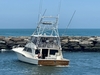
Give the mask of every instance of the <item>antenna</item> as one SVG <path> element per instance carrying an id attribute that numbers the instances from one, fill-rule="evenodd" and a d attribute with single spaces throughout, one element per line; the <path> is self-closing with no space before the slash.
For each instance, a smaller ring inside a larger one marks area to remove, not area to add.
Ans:
<path id="1" fill-rule="evenodd" d="M 39 22 L 39 19 L 41 15 L 42 8 L 42 4 L 43 0 L 40 0 L 39 8 L 38 19 Z"/>
<path id="2" fill-rule="evenodd" d="M 60 13 L 61 3 L 62 0 L 59 1 L 58 10 L 58 17 Z"/>
<path id="3" fill-rule="evenodd" d="M 61 1 L 63 0 L 59 0 L 58 11 L 57 17 L 58 19 L 57 20 L 59 24 L 59 17 L 61 5 Z M 57 23 L 57 27 L 58 29 L 58 25 Z M 58 30 L 57 31 L 58 33 Z"/>
<path id="4" fill-rule="evenodd" d="M 37 30 L 39 27 L 40 21 L 41 23 L 42 17 L 39 21 L 39 22 L 36 29 L 35 30 L 33 34 L 36 32 L 37 32 Z M 46 8 L 42 16 L 44 16 L 44 14 L 45 14 L 47 9 Z"/>
<path id="5" fill-rule="evenodd" d="M 42 6 L 43 0 L 40 0 L 39 7 L 38 19 L 39 22 L 41 14 L 42 8 Z M 38 30 L 36 28 L 33 34 Z M 37 27 L 38 29 L 39 23 L 36 23 L 38 24 Z M 44 12 L 44 14 L 45 14 L 45 13 Z"/>
<path id="6" fill-rule="evenodd" d="M 76 10 L 75 10 L 67 26 L 64 32 L 64 35 L 69 26 L 72 21 L 73 18 L 76 12 Z"/>

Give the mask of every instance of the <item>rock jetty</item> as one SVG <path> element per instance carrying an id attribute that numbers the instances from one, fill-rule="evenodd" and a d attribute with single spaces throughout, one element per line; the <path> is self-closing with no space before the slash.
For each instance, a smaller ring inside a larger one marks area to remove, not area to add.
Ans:
<path id="1" fill-rule="evenodd" d="M 75 52 L 79 51 L 90 52 L 100 52 L 100 37 L 98 36 L 66 36 L 64 37 L 65 36 L 61 37 L 61 41 L 62 49 L 66 51 L 70 51 Z"/>
<path id="2" fill-rule="evenodd" d="M 98 36 L 64 36 L 60 37 L 61 41 L 61 45 L 63 50 L 68 51 L 77 52 L 77 51 L 92 52 L 100 52 L 100 37 Z M 0 50 L 3 49 L 9 49 L 10 50 L 14 47 L 21 46 L 25 46 L 25 44 L 29 41 L 30 37 L 24 36 L 17 37 L 13 37 L 9 36 L 11 37 L 0 36 Z"/>
<path id="3" fill-rule="evenodd" d="M 18 37 L 10 37 L 0 36 L 0 49 L 12 49 L 14 47 L 21 46 L 25 46 L 25 44 L 29 41 L 29 37 L 22 36 Z"/>

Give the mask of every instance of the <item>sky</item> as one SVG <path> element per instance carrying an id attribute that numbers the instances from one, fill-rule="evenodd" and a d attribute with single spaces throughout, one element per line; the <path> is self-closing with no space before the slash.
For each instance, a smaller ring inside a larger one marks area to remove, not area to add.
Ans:
<path id="1" fill-rule="evenodd" d="M 38 0 L 0 0 L 0 29 L 20 29 L 18 28 L 22 29 L 25 28 L 23 29 L 32 28 L 30 29 L 36 28 L 38 20 L 38 16 L 40 12 L 39 8 L 41 7 L 41 13 L 42 15 L 44 11 L 47 10 L 45 15 L 54 15 L 54 16 L 58 14 L 59 13 L 60 16 L 59 19 L 59 23 L 58 27 L 61 28 L 66 28 L 75 10 L 76 10 L 76 12 L 69 26 L 67 27 L 70 29 L 100 29 L 100 0 L 61 0 L 61 2 L 60 12 L 59 12 L 58 11 L 60 2 L 60 0 L 40 0 L 42 1 Z"/>

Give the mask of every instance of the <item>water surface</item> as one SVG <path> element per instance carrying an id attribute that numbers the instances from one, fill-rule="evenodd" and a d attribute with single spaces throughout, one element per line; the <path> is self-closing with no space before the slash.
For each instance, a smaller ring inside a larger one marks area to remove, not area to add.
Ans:
<path id="1" fill-rule="evenodd" d="M 17 56 L 14 52 L 10 51 L 5 51 L 7 52 L 0 52 L 0 75 L 100 75 L 100 53 L 94 52 L 63 52 L 64 58 L 68 58 L 70 61 L 69 67 L 62 67 L 46 66 L 39 66 L 26 63 L 19 61 L 18 62 Z"/>
<path id="2" fill-rule="evenodd" d="M 64 29 L 59 29 L 59 35 L 62 36 L 68 35 L 69 36 L 100 36 L 100 29 L 66 29 L 68 30 Z M 0 36 L 29 36 L 33 34 L 31 33 L 33 33 L 35 29 L 0 29 Z"/>

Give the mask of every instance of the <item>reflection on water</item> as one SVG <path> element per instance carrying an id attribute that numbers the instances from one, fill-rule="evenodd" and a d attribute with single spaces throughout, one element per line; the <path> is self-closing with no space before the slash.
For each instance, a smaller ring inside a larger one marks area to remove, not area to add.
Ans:
<path id="1" fill-rule="evenodd" d="M 26 63 L 22 62 L 18 60 L 16 54 L 14 52 L 10 51 L 3 51 L 5 52 L 0 52 L 0 75 L 99 75 L 100 73 L 100 53 L 88 52 L 63 52 L 64 56 L 64 58 L 66 58 L 70 59 L 70 63 L 69 67 L 63 67 L 47 66 L 39 66 Z"/>

